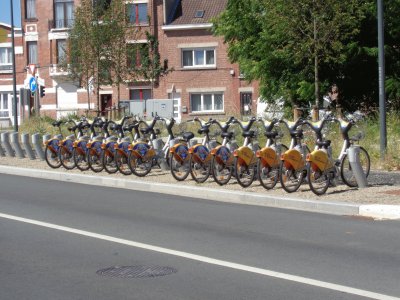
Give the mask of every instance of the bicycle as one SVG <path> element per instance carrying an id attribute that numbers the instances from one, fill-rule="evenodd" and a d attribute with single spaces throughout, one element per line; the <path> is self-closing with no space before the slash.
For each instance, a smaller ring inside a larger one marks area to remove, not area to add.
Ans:
<path id="1" fill-rule="evenodd" d="M 232 117 L 225 122 L 222 122 L 215 120 L 212 121 L 213 124 L 217 124 L 221 131 L 221 136 L 223 139 L 222 144 L 211 150 L 212 159 L 211 162 L 211 173 L 213 177 L 215 182 L 221 186 L 227 184 L 230 180 L 234 172 L 234 158 L 233 151 L 238 148 L 237 142 L 233 140 L 234 132 L 228 132 L 229 128 L 235 119 Z"/>
<path id="2" fill-rule="evenodd" d="M 170 157 L 169 161 L 170 171 L 173 177 L 178 181 L 182 181 L 186 179 L 190 173 L 190 163 L 189 144 L 190 140 L 194 138 L 194 132 L 182 132 L 182 138 L 178 140 L 172 139 L 170 142 Z M 195 120 L 190 120 L 186 122 L 192 122 Z"/>
<path id="3" fill-rule="evenodd" d="M 104 168 L 102 158 L 102 144 L 109 142 L 110 135 L 108 127 L 113 121 L 107 120 L 102 120 L 98 121 L 98 126 L 102 133 L 96 136 L 90 141 L 89 141 L 87 145 L 88 151 L 88 163 L 89 167 L 92 171 L 96 173 L 101 172 Z M 115 142 L 117 139 L 115 137 Z"/>
<path id="4" fill-rule="evenodd" d="M 275 119 L 269 121 L 260 119 L 260 122 L 262 122 L 265 132 L 264 133 L 267 139 L 265 147 L 255 153 L 258 159 L 257 166 L 257 177 L 260 183 L 264 188 L 268 190 L 274 188 L 278 181 L 279 177 L 280 157 L 282 153 L 287 151 L 288 147 L 281 143 L 277 143 L 277 139 L 281 138 L 282 136 L 279 132 L 273 129 L 282 121 Z"/>
<path id="5" fill-rule="evenodd" d="M 240 121 L 236 119 L 232 122 L 239 124 L 242 131 L 242 136 L 245 138 L 242 146 L 237 149 L 233 152 L 234 158 L 234 170 L 237 181 L 241 186 L 245 188 L 251 185 L 256 175 L 257 163 L 257 159 L 255 154 L 259 147 L 258 142 L 252 142 L 258 136 L 254 130 L 250 130 L 252 126 L 257 119 L 253 117 L 247 122 Z"/>
<path id="6" fill-rule="evenodd" d="M 97 117 L 92 121 L 87 121 L 87 124 L 84 125 L 82 129 L 90 129 L 91 133 L 89 137 L 87 134 L 82 135 L 79 139 L 75 140 L 73 146 L 74 147 L 73 152 L 73 156 L 74 162 L 77 168 L 82 171 L 86 171 L 90 168 L 88 160 L 88 154 L 89 150 L 87 146 L 90 141 L 97 136 L 96 132 L 95 127 L 98 127 L 98 123 L 101 119 Z"/>
<path id="7" fill-rule="evenodd" d="M 212 157 L 210 151 L 217 146 L 216 140 L 211 140 L 209 135 L 210 131 L 209 127 L 213 124 L 213 120 L 206 121 L 196 117 L 194 120 L 199 123 L 201 127 L 197 132 L 204 135 L 202 142 L 190 147 L 188 151 L 190 156 L 189 160 L 190 172 L 192 179 L 198 183 L 202 183 L 206 181 L 209 177 L 211 173 L 211 159 Z"/>
<path id="8" fill-rule="evenodd" d="M 290 193 L 297 191 L 300 186 L 303 182 L 306 175 L 306 157 L 310 150 L 306 144 L 302 143 L 303 135 L 303 130 L 299 128 L 305 124 L 306 124 L 304 120 L 300 118 L 296 122 L 292 122 L 281 120 L 287 127 L 289 131 L 291 138 L 291 143 L 288 150 L 284 152 L 281 156 L 281 160 L 279 170 L 279 177 L 282 188 L 287 192 Z"/>
<path id="9" fill-rule="evenodd" d="M 53 128 L 54 127 L 58 127 L 59 134 L 54 135 L 53 137 L 45 142 L 44 141 L 45 149 L 45 158 L 46 162 L 50 167 L 55 169 L 61 167 L 61 162 L 59 158 L 59 153 L 58 153 L 60 148 L 59 145 L 62 138 L 61 126 L 64 122 L 60 121 L 56 121 L 52 123 Z M 68 120 L 66 123 L 70 122 L 70 120 Z"/>
<path id="10" fill-rule="evenodd" d="M 358 185 L 352 170 L 351 165 L 348 158 L 348 149 L 354 144 L 360 141 L 363 137 L 363 133 L 359 132 L 355 135 L 351 137 L 349 135 L 350 130 L 356 125 L 356 121 L 353 117 L 347 121 L 341 118 L 336 119 L 339 124 L 340 131 L 342 135 L 343 139 L 343 143 L 342 148 L 336 163 L 340 165 L 340 175 L 343 182 L 350 187 L 357 187 Z M 361 166 L 363 170 L 366 177 L 370 176 L 369 175 L 370 169 L 370 157 L 366 149 L 360 146 L 360 151 L 359 155 Z"/>
<path id="11" fill-rule="evenodd" d="M 325 140 L 322 133 L 324 126 L 327 122 L 335 121 L 336 119 L 330 115 L 325 115 L 319 122 L 312 122 L 306 121 L 307 125 L 312 129 L 315 134 L 316 140 L 315 145 L 316 143 L 315 149 L 311 153 L 307 154 L 306 160 L 307 180 L 310 188 L 313 193 L 317 195 L 321 195 L 325 193 L 330 185 L 335 183 L 334 181 L 338 176 L 337 166 L 332 156 L 331 140 Z"/>
<path id="12" fill-rule="evenodd" d="M 137 176 L 142 177 L 147 175 L 151 171 L 153 167 L 157 165 L 161 168 L 161 164 L 167 161 L 169 154 L 169 145 L 170 141 L 173 137 L 172 128 L 175 123 L 174 119 L 165 119 L 156 115 L 148 126 L 147 128 L 141 128 L 141 133 L 146 136 L 150 136 L 148 140 L 139 140 L 133 143 L 129 147 L 128 164 L 131 172 Z M 169 134 L 165 145 L 161 138 L 156 137 L 160 132 L 154 129 L 154 127 L 159 120 L 165 122 Z"/>
<path id="13" fill-rule="evenodd" d="M 118 147 L 118 144 L 122 142 L 129 142 L 130 145 L 130 140 L 126 141 L 123 139 L 125 138 L 123 129 L 126 121 L 132 118 L 132 116 L 125 116 L 120 120 L 115 122 L 111 121 L 110 124 L 113 124 L 110 126 L 113 131 L 117 133 L 117 136 L 112 136 L 108 137 L 106 141 L 101 145 L 102 151 L 102 160 L 103 166 L 107 173 L 112 174 L 116 173 L 118 170 L 115 158 L 116 146 Z"/>
<path id="14" fill-rule="evenodd" d="M 86 120 L 84 119 L 80 119 L 82 120 L 74 124 L 77 124 L 71 127 L 68 127 L 68 130 L 73 133 L 71 134 L 65 138 L 66 139 L 61 140 L 59 145 L 60 147 L 59 154 L 59 158 L 63 167 L 68 170 L 72 170 L 76 166 L 73 158 L 74 143 L 76 139 L 80 138 L 83 134 L 82 127 L 83 129 L 84 124 L 86 124 Z M 75 132 L 78 131 L 78 133 Z"/>

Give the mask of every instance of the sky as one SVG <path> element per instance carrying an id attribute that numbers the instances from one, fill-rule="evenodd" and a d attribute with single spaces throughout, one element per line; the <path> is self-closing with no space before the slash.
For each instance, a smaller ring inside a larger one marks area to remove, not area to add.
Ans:
<path id="1" fill-rule="evenodd" d="M 0 22 L 8 24 L 11 24 L 10 0 L 0 0 Z M 20 0 L 13 0 L 14 14 L 14 26 L 19 27 L 21 26 L 21 19 L 20 4 Z"/>

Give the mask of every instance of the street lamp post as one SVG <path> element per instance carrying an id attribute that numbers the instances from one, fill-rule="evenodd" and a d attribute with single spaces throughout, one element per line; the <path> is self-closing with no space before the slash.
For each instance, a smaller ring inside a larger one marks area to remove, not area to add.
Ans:
<path id="1" fill-rule="evenodd" d="M 377 0 L 378 22 L 378 46 L 379 52 L 378 56 L 379 64 L 378 70 L 379 74 L 379 100 L 380 122 L 380 155 L 382 161 L 385 158 L 387 146 L 386 118 L 385 87 L 385 66 L 384 43 L 384 13 L 383 0 Z"/>
<path id="2" fill-rule="evenodd" d="M 13 76 L 13 96 L 14 116 L 14 128 L 15 132 L 18 132 L 18 102 L 16 94 L 16 75 L 15 54 L 15 46 L 14 29 L 14 25 L 13 4 L 13 0 L 10 0 L 11 16 L 11 27 L 12 47 L 12 56 Z"/>

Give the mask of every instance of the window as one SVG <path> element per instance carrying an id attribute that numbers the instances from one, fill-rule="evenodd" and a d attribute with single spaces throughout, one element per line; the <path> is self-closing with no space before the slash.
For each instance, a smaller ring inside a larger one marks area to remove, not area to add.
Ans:
<path id="1" fill-rule="evenodd" d="M 182 51 L 182 63 L 183 67 L 215 67 L 215 49 L 195 49 L 187 50 L 187 49 Z"/>
<path id="2" fill-rule="evenodd" d="M 37 64 L 37 43 L 36 41 L 34 42 L 27 42 L 27 48 L 28 60 L 28 64 Z"/>
<path id="3" fill-rule="evenodd" d="M 4 47 L 2 48 L 0 48 L 0 71 L 3 70 L 11 70 L 12 68 L 12 48 Z"/>
<path id="4" fill-rule="evenodd" d="M 133 100 L 142 100 L 140 101 L 146 100 L 151 98 L 151 90 L 149 89 L 131 89 L 130 92 L 130 99 Z"/>
<path id="5" fill-rule="evenodd" d="M 67 47 L 66 40 L 60 40 L 62 39 L 58 40 L 57 41 L 57 60 L 57 64 L 64 63 L 66 58 L 66 51 Z"/>
<path id="6" fill-rule="evenodd" d="M 194 112 L 223 112 L 224 108 L 224 106 L 223 93 L 204 93 L 200 94 L 194 93 L 190 95 L 191 105 L 191 111 Z"/>
<path id="7" fill-rule="evenodd" d="M 128 3 L 126 7 L 127 7 L 127 12 L 129 23 L 132 24 L 138 25 L 143 24 L 147 24 L 148 22 L 147 9 L 147 3 Z"/>
<path id="8" fill-rule="evenodd" d="M 0 118 L 8 118 L 9 116 L 8 99 L 8 94 L 4 93 L 0 93 Z"/>
<path id="9" fill-rule="evenodd" d="M 72 27 L 74 18 L 74 2 L 70 0 L 54 0 L 55 28 L 68 28 Z"/>
<path id="10" fill-rule="evenodd" d="M 36 0 L 25 0 L 25 18 L 28 19 L 36 19 Z"/>

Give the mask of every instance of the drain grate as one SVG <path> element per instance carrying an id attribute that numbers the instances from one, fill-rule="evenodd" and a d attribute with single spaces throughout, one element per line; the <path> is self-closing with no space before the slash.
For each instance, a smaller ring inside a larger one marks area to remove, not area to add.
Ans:
<path id="1" fill-rule="evenodd" d="M 159 266 L 116 266 L 107 268 L 96 271 L 96 274 L 106 277 L 127 278 L 153 278 L 168 275 L 177 272 L 177 269 L 171 267 Z"/>

